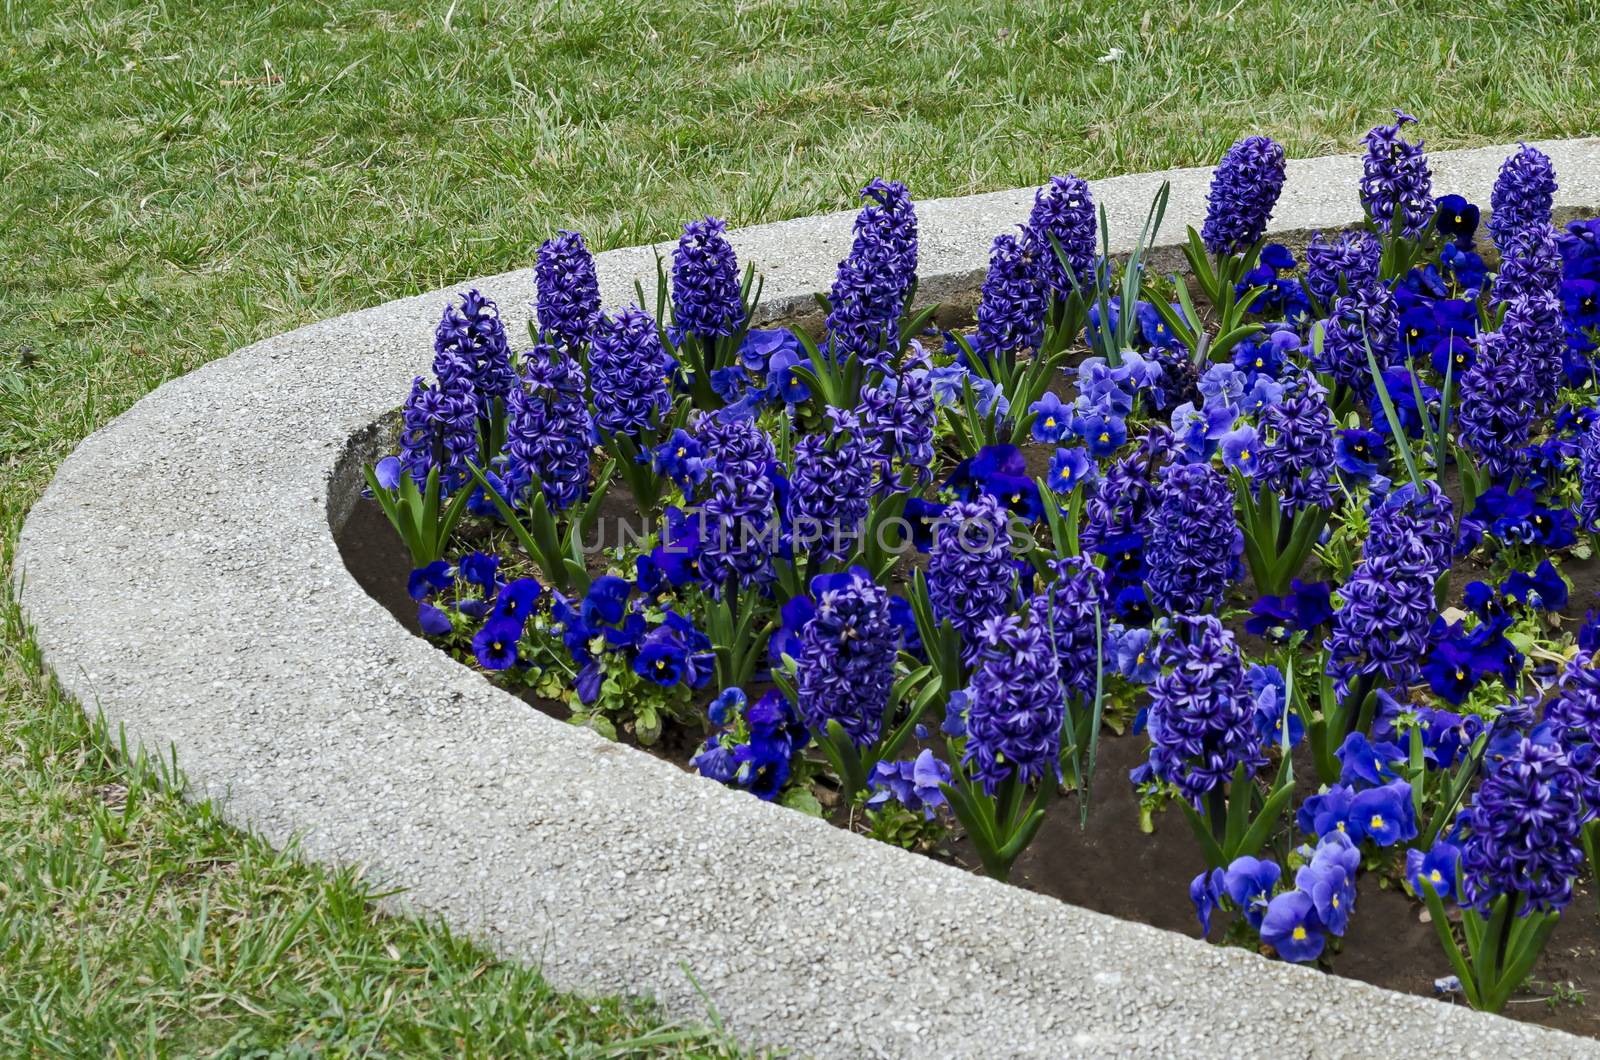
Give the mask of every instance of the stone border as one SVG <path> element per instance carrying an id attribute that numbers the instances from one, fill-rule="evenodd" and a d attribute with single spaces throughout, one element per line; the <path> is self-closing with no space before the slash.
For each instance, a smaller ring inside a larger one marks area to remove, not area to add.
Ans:
<path id="1" fill-rule="evenodd" d="M 307 857 L 366 866 L 372 877 L 407 890 L 395 907 L 439 916 L 508 957 L 537 963 L 559 987 L 653 995 L 674 1016 L 702 1018 L 708 1001 L 743 1038 L 827 1056 L 1089 1055 L 1277 1056 L 1477 1055 L 1600 1056 L 1600 1044 L 1324 975 L 1069 906 L 861 838 L 680 772 L 676 767 L 545 717 L 403 630 L 344 570 L 329 525 L 349 507 L 354 483 L 332 479 L 350 443 L 400 401 L 410 377 L 427 365 L 441 302 L 462 285 L 312 325 L 246 348 L 158 389 L 77 448 L 28 518 L 19 545 L 20 594 L 47 659 L 71 694 L 152 749 L 174 745 L 198 797 L 216 798 L 229 820 L 280 844 L 299 834 Z M 924 298 L 970 297 L 993 235 L 1026 218 L 1030 189 L 919 203 Z M 793 311 L 827 284 L 848 243 L 850 213 L 741 229 L 732 242 L 766 274 L 768 315 Z M 1357 158 L 1294 161 L 1272 230 L 1281 235 L 1358 222 Z M 1160 181 L 1173 183 L 1164 246 L 1202 217 L 1209 172 L 1195 169 L 1105 179 L 1093 187 L 1125 249 Z M 1539 144 L 1557 164 L 1563 209 L 1600 204 L 1600 138 Z M 1485 202 L 1505 147 L 1433 154 L 1437 186 Z M 598 265 L 608 304 L 631 300 L 633 277 L 654 278 L 651 247 L 602 253 Z M 529 270 L 474 281 L 514 316 L 534 292 Z"/>

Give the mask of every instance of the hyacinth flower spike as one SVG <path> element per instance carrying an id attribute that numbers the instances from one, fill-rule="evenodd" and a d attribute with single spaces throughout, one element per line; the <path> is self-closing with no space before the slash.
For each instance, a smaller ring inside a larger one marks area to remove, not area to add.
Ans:
<path id="1" fill-rule="evenodd" d="M 973 844 L 988 875 L 1005 881 L 1016 859 L 1036 835 L 1044 819 L 1045 809 L 1059 782 L 1060 743 L 1064 716 L 1063 697 L 1058 678 L 1058 661 L 1043 622 L 1002 614 L 985 622 L 978 638 L 979 653 L 971 685 L 960 694 L 966 705 L 962 734 L 949 742 L 949 755 L 956 766 L 952 783 L 942 786 L 949 804 Z"/>
<path id="2" fill-rule="evenodd" d="M 676 402 L 673 393 L 672 364 L 666 352 L 663 329 L 646 311 L 629 305 L 613 317 L 600 312 L 591 323 L 588 376 L 594 409 L 594 429 L 602 446 L 610 452 L 619 473 L 629 487 L 648 534 L 668 484 L 652 458 L 654 450 L 683 428 L 691 409 L 687 402 Z"/>
<path id="3" fill-rule="evenodd" d="M 1466 953 L 1457 945 L 1443 904 L 1445 888 L 1426 875 L 1416 881 L 1445 951 L 1473 1008 L 1497 1013 L 1530 973 L 1573 894 L 1573 882 L 1581 870 L 1580 833 L 1584 824 L 1583 777 L 1561 744 L 1512 733 L 1512 741 L 1489 771 L 1460 823 L 1466 834 L 1451 892 L 1460 907 Z"/>
<path id="4" fill-rule="evenodd" d="M 1106 275 L 1097 254 L 1099 232 L 1096 209 L 1088 183 L 1075 175 L 1052 177 L 1047 185 L 1036 190 L 1034 205 L 1024 229 L 1024 242 L 1044 277 L 1047 302 L 1043 335 L 1038 352 L 1048 357 L 1066 349 L 1077 341 L 1088 321 L 1088 306 L 1097 299 Z"/>
<path id="5" fill-rule="evenodd" d="M 965 365 L 1004 394 L 1017 415 L 1002 419 L 992 437 L 1000 443 L 1012 443 L 1027 435 L 1035 418 L 1031 407 L 1040 400 L 1067 357 L 1067 348 L 1046 349 L 1044 342 L 1050 280 L 1046 262 L 1036 257 L 1040 249 L 1025 235 L 1022 241 L 1008 234 L 996 238 L 978 312 L 978 329 L 971 343 L 966 336 L 953 335 Z"/>
<path id="6" fill-rule="evenodd" d="M 725 403 L 712 386 L 712 373 L 738 363 L 738 354 L 760 298 L 763 280 L 748 263 L 741 279 L 735 254 L 725 237 L 726 223 L 719 219 L 708 217 L 687 223 L 672 256 L 670 275 L 671 326 L 664 333 L 679 363 L 683 386 L 689 391 L 695 408 L 710 410 L 721 408 Z M 669 275 L 664 262 L 657 260 L 657 320 L 663 320 L 668 305 Z M 644 304 L 643 289 L 637 288 L 639 303 Z"/>
<path id="7" fill-rule="evenodd" d="M 1215 170 L 1208 196 L 1207 216 L 1201 233 L 1190 227 L 1184 251 L 1193 275 L 1204 296 L 1225 320 L 1234 316 L 1239 281 L 1256 267 L 1267 225 L 1285 181 L 1286 156 L 1283 147 L 1268 137 L 1252 136 L 1233 143 Z M 1259 287 L 1245 294 L 1249 298 L 1259 297 Z"/>
<path id="8" fill-rule="evenodd" d="M 878 763 L 896 759 L 941 690 L 931 665 L 903 672 L 897 664 L 897 633 L 890 615 L 889 595 L 863 568 L 855 567 L 840 574 L 819 576 L 811 581 L 816 608 L 798 633 L 799 657 L 784 655 L 784 667 L 773 669 L 772 680 L 797 703 L 802 716 L 841 783 L 841 792 L 848 800 L 864 794 Z"/>
<path id="9" fill-rule="evenodd" d="M 1328 517 L 1332 496 L 1328 485 L 1333 459 L 1333 420 L 1319 385 L 1308 376 L 1301 378 L 1294 393 L 1260 415 L 1265 436 L 1255 439 L 1256 453 L 1245 450 L 1235 454 L 1232 476 L 1244 539 L 1244 555 L 1260 594 L 1283 597 L 1297 578 L 1317 544 Z"/>
<path id="10" fill-rule="evenodd" d="M 1161 646 L 1164 671 L 1152 685 L 1149 730 L 1152 743 L 1148 765 L 1137 771 L 1178 786 L 1180 798 L 1176 800 L 1201 847 L 1209 868 L 1224 868 L 1242 856 L 1256 856 L 1274 834 L 1292 798 L 1294 783 L 1288 726 L 1282 726 L 1279 770 L 1265 794 L 1252 779 L 1266 762 L 1264 745 L 1255 723 L 1255 703 L 1249 692 L 1241 658 L 1231 634 L 1212 616 L 1180 618 Z M 1285 710 L 1294 698 L 1292 666 L 1285 681 Z"/>
<path id="11" fill-rule="evenodd" d="M 1413 144 L 1399 136 L 1405 125 L 1418 120 L 1396 109 L 1394 124 L 1373 127 L 1366 135 L 1360 195 L 1364 209 L 1383 246 L 1379 275 L 1386 277 L 1402 276 L 1431 250 L 1426 241 L 1436 235 L 1433 224 L 1437 206 L 1432 193 L 1431 172 L 1421 141 Z"/>

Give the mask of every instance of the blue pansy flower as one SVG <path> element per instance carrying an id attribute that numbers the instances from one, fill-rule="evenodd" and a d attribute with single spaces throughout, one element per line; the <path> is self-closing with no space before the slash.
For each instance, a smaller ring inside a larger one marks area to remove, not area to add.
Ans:
<path id="1" fill-rule="evenodd" d="M 1075 417 L 1072 429 L 1085 443 L 1091 454 L 1098 458 L 1108 457 L 1116 453 L 1127 440 L 1127 426 L 1121 417 L 1096 410 Z"/>
<path id="2" fill-rule="evenodd" d="M 713 699 L 708 708 L 708 718 L 711 724 L 720 728 L 728 724 L 730 718 L 737 714 L 742 714 L 747 703 L 747 698 L 743 690 L 737 687 L 732 687 L 723 690 Z"/>
<path id="3" fill-rule="evenodd" d="M 1196 915 L 1204 934 L 1209 934 L 1212 914 L 1219 904 L 1223 895 L 1223 870 L 1219 868 L 1202 872 L 1194 878 L 1189 887 L 1189 894 L 1196 911 Z"/>
<path id="4" fill-rule="evenodd" d="M 1480 208 L 1456 193 L 1439 197 L 1436 201 L 1437 211 L 1435 215 L 1436 226 L 1439 232 L 1454 241 L 1455 245 L 1463 249 L 1469 249 L 1473 244 L 1473 237 L 1479 224 L 1481 213 Z"/>
<path id="5" fill-rule="evenodd" d="M 1296 814 L 1296 824 L 1301 832 L 1321 838 L 1335 832 L 1349 833 L 1349 818 L 1354 797 L 1354 791 L 1346 785 L 1335 785 L 1324 792 L 1307 798 Z"/>
<path id="6" fill-rule="evenodd" d="M 703 480 L 707 471 L 703 448 L 698 440 L 687 431 L 679 428 L 674 430 L 668 438 L 650 452 L 652 465 L 656 473 L 668 477 L 681 489 L 686 491 Z"/>
<path id="7" fill-rule="evenodd" d="M 1150 629 L 1136 627 L 1127 629 L 1116 635 L 1114 646 L 1114 658 L 1117 671 L 1130 681 L 1140 684 L 1148 684 L 1161 674 L 1157 659 L 1155 635 Z"/>
<path id="8" fill-rule="evenodd" d="M 1224 464 L 1231 469 L 1238 471 L 1247 477 L 1253 477 L 1259 468 L 1261 444 L 1258 433 L 1253 426 L 1246 424 L 1221 435 L 1220 444 Z"/>
<path id="9" fill-rule="evenodd" d="M 1058 442 L 1071 430 L 1071 408 L 1062 402 L 1056 394 L 1048 391 L 1028 409 L 1035 417 L 1031 429 L 1032 437 L 1037 441 L 1048 443 Z"/>
<path id="10" fill-rule="evenodd" d="M 498 594 L 494 613 L 495 617 L 513 621 L 520 625 L 532 610 L 534 604 L 542 593 L 542 586 L 533 578 L 521 578 L 513 581 L 502 588 Z"/>
<path id="11" fill-rule="evenodd" d="M 408 578 L 408 593 L 413 600 L 422 601 L 434 592 L 448 589 L 454 584 L 454 577 L 449 564 L 443 560 L 437 560 L 422 567 L 412 570 Z"/>
<path id="12" fill-rule="evenodd" d="M 1302 891 L 1287 891 L 1271 899 L 1260 926 L 1261 940 L 1271 946 L 1285 960 L 1298 963 L 1315 961 L 1322 953 L 1326 940 L 1324 929 L 1317 916 L 1313 899 Z"/>
<path id="13" fill-rule="evenodd" d="M 766 372 L 775 356 L 785 351 L 803 352 L 803 347 L 799 339 L 788 329 L 752 329 L 747 331 L 739 349 L 739 357 L 742 364 L 749 372 Z"/>
<path id="14" fill-rule="evenodd" d="M 1068 493 L 1080 485 L 1095 481 L 1097 466 L 1081 445 L 1056 449 L 1049 467 L 1048 482 L 1051 489 L 1060 493 Z"/>
<path id="15" fill-rule="evenodd" d="M 1388 784 L 1358 792 L 1352 800 L 1350 815 L 1352 838 L 1369 838 L 1382 848 L 1414 839 L 1418 832 L 1410 784 L 1401 779 Z"/>
<path id="16" fill-rule="evenodd" d="M 1287 687 L 1282 674 L 1277 667 L 1257 665 L 1245 675 L 1255 704 L 1255 726 L 1265 746 L 1281 749 L 1287 737 L 1288 747 L 1292 748 L 1298 745 L 1304 737 L 1304 723 L 1298 712 L 1290 709 L 1287 700 Z"/>
<path id="17" fill-rule="evenodd" d="M 458 572 L 461 579 L 480 588 L 487 594 L 492 592 L 496 583 L 496 576 L 500 562 L 498 556 L 480 551 L 474 551 L 460 558 L 458 565 Z"/>
<path id="18" fill-rule="evenodd" d="M 613 625 L 621 621 L 632 587 L 628 581 L 615 575 L 601 575 L 592 582 L 581 603 L 580 614 L 584 622 L 591 624 L 599 622 Z"/>
<path id="19" fill-rule="evenodd" d="M 1341 764 L 1341 783 L 1355 787 L 1380 785 L 1388 783 L 1398 777 L 1392 765 L 1405 761 L 1407 755 L 1395 744 L 1387 741 L 1371 742 L 1363 732 L 1357 731 L 1349 734 L 1335 754 Z"/>
<path id="20" fill-rule="evenodd" d="M 1512 573 L 1501 586 L 1504 595 L 1536 609 L 1558 611 L 1565 608 L 1569 600 L 1570 591 L 1566 582 L 1548 558 L 1544 559 L 1532 574 L 1519 571 Z"/>
<path id="21" fill-rule="evenodd" d="M 442 610 L 426 602 L 420 602 L 418 616 L 419 627 L 425 635 L 440 637 L 449 635 L 453 630 L 453 626 L 447 614 Z"/>
<path id="22" fill-rule="evenodd" d="M 1281 876 L 1280 866 L 1272 861 L 1246 856 L 1237 859 L 1225 870 L 1222 888 L 1234 906 L 1241 911 L 1253 928 L 1259 928 L 1266 913 L 1271 892 Z"/>
<path id="23" fill-rule="evenodd" d="M 1406 854 L 1406 878 L 1413 892 L 1420 897 L 1425 896 L 1424 885 L 1428 886 L 1443 899 L 1453 901 L 1457 899 L 1456 890 L 1461 849 L 1449 843 L 1439 839 L 1427 853 L 1416 849 L 1408 850 Z"/>
<path id="24" fill-rule="evenodd" d="M 877 763 L 868 782 L 873 793 L 866 801 L 866 807 L 879 809 L 892 798 L 913 813 L 921 812 L 925 820 L 932 820 L 938 808 L 947 804 L 941 785 L 949 784 L 952 776 L 950 766 L 936 757 L 931 749 L 924 748 L 914 760 Z"/>
<path id="25" fill-rule="evenodd" d="M 486 670 L 501 671 L 511 668 L 519 661 L 517 643 L 521 636 L 522 629 L 520 624 L 503 618 L 492 618 L 473 638 L 472 646 L 478 664 Z"/>
<path id="26" fill-rule="evenodd" d="M 1388 453 L 1386 436 L 1374 431 L 1352 428 L 1340 430 L 1335 436 L 1334 449 L 1335 464 L 1340 470 L 1361 480 L 1368 480 L 1378 473 L 1380 462 L 1387 460 Z"/>

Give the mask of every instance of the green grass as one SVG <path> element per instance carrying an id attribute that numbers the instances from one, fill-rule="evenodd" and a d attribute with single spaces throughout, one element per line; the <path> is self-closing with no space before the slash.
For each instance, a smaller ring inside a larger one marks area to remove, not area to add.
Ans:
<path id="1" fill-rule="evenodd" d="M 0 569 L 8 581 L 16 531 L 56 464 L 81 438 L 161 382 L 249 342 L 334 313 L 530 263 L 533 246 L 559 225 L 581 229 L 596 249 L 670 237 L 685 218 L 714 211 L 739 225 L 845 207 L 871 175 L 898 176 L 925 198 L 1021 185 L 1067 169 L 1091 176 L 1213 161 L 1237 135 L 1267 131 L 1300 156 L 1347 150 L 1396 104 L 1419 116 L 1435 148 L 1593 133 L 1600 118 L 1595 5 L 1474 2 L 957 4 L 855 0 L 814 3 L 431 1 L 426 3 L 0 0 Z M 718 1052 L 717 1036 L 682 1040 L 643 1007 L 554 995 L 533 973 L 499 964 L 436 927 L 374 916 L 360 881 L 302 866 L 224 827 L 208 807 L 186 805 L 92 729 L 44 676 L 9 596 L 0 606 L 0 1055 L 431 1054 Z"/>

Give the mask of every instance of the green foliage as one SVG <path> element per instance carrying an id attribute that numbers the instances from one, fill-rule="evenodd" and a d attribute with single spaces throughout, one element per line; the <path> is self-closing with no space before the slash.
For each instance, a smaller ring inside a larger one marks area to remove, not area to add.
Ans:
<path id="1" fill-rule="evenodd" d="M 604 675 L 595 703 L 587 705 L 574 702 L 572 723 L 590 727 L 611 739 L 617 739 L 620 732 L 629 732 L 641 745 L 650 746 L 659 740 L 665 720 L 669 718 L 688 723 L 695 715 L 693 691 L 681 682 L 665 686 L 635 673 L 621 653 L 605 653 L 598 658 Z"/>
<path id="2" fill-rule="evenodd" d="M 937 814 L 931 819 L 925 819 L 923 813 L 911 811 L 892 799 L 878 809 L 864 810 L 865 832 L 872 838 L 907 850 L 920 851 L 932 850 L 948 836 L 950 830 L 944 816 Z"/>

